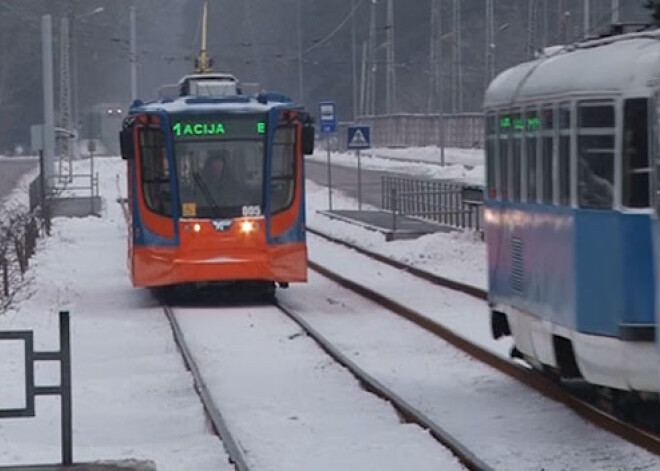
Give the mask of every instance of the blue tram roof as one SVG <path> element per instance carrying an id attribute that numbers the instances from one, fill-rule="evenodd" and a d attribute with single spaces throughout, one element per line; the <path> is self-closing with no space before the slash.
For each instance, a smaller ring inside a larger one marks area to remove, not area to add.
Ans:
<path id="1" fill-rule="evenodd" d="M 222 97 L 202 97 L 188 96 L 145 103 L 140 100 L 135 100 L 130 108 L 129 113 L 134 114 L 146 112 L 189 113 L 223 112 L 246 113 L 265 113 L 275 108 L 290 109 L 298 109 L 302 108 L 283 95 L 271 94 L 264 94 L 254 97 L 244 96 Z"/>

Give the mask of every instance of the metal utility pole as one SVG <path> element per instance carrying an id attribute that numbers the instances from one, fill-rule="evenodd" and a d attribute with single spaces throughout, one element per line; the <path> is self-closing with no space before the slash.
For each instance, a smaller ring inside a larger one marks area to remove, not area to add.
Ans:
<path id="1" fill-rule="evenodd" d="M 369 66 L 368 95 L 367 115 L 375 116 L 376 88 L 376 75 L 377 71 L 376 54 L 376 34 L 377 0 L 371 0 L 371 10 L 369 36 Z"/>
<path id="2" fill-rule="evenodd" d="M 612 0 L 611 5 L 612 18 L 611 20 L 612 24 L 616 24 L 620 22 L 620 13 L 619 0 Z"/>
<path id="3" fill-rule="evenodd" d="M 445 153 L 444 108 L 445 104 L 444 97 L 444 82 L 442 65 L 443 67 L 443 49 L 442 24 L 441 3 L 439 3 L 437 13 L 438 17 L 437 24 L 437 71 L 437 81 L 439 113 L 439 133 L 438 135 L 440 151 L 440 162 L 443 167 L 445 164 Z"/>
<path id="4" fill-rule="evenodd" d="M 363 116 L 367 115 L 367 97 L 368 89 L 367 84 L 368 78 L 367 74 L 368 58 L 368 45 L 367 41 L 364 41 L 362 47 L 361 77 L 360 84 L 360 100 L 359 115 Z"/>
<path id="5" fill-rule="evenodd" d="M 297 35 L 298 57 L 298 74 L 299 96 L 299 104 L 304 104 L 304 94 L 303 71 L 302 39 L 301 18 L 301 1 L 297 0 L 296 5 L 296 15 Z"/>
<path id="6" fill-rule="evenodd" d="M 52 40 L 52 19 L 50 15 L 44 15 L 41 22 L 42 44 L 43 95 L 44 97 L 44 126 L 43 130 L 44 176 L 44 181 L 47 189 L 52 185 L 52 178 L 55 172 L 54 152 L 55 148 L 54 109 L 53 61 Z"/>
<path id="7" fill-rule="evenodd" d="M 541 47 L 544 48 L 548 46 L 548 28 L 549 30 L 548 21 L 548 5 L 547 0 L 542 0 L 543 16 L 542 15 L 543 21 L 543 27 L 542 42 Z"/>
<path id="8" fill-rule="evenodd" d="M 429 88 L 427 104 L 427 111 L 429 114 L 434 112 L 437 101 L 437 85 L 439 80 L 438 76 L 439 62 L 437 55 L 437 48 L 436 44 L 438 40 L 439 26 L 439 9 L 438 0 L 431 0 L 430 30 L 429 53 L 429 63 L 428 67 L 429 81 Z"/>
<path id="9" fill-rule="evenodd" d="M 386 29 L 387 33 L 387 57 L 386 61 L 387 65 L 386 74 L 386 114 L 392 114 L 394 111 L 396 98 L 395 97 L 396 84 L 395 65 L 395 46 L 394 23 L 394 0 L 387 0 L 387 25 Z"/>
<path id="10" fill-rule="evenodd" d="M 485 89 L 493 79 L 494 73 L 495 36 L 494 29 L 494 0 L 486 0 L 486 24 L 485 47 Z"/>
<path id="11" fill-rule="evenodd" d="M 66 158 L 71 169 L 71 139 L 68 134 L 72 127 L 71 122 L 71 93 L 70 68 L 69 18 L 61 18 L 61 34 L 60 49 L 60 79 L 59 102 L 59 127 L 66 131 L 59 142 L 59 161 L 58 170 L 59 178 L 63 178 L 63 160 Z"/>
<path id="12" fill-rule="evenodd" d="M 130 9 L 130 51 L 131 73 L 131 96 L 132 100 L 136 100 L 138 95 L 137 86 L 137 63 L 138 59 L 137 57 L 136 34 L 136 8 L 134 4 L 131 4 Z"/>
<path id="13" fill-rule="evenodd" d="M 536 48 L 537 26 L 537 0 L 528 0 L 528 19 L 527 42 L 527 56 L 533 60 Z"/>
<path id="14" fill-rule="evenodd" d="M 557 42 L 561 44 L 567 44 L 569 36 L 571 19 L 570 12 L 565 9 L 565 0 L 559 0 L 558 5 L 558 16 L 557 14 L 558 23 L 557 32 L 558 30 L 559 37 Z"/>
<path id="15" fill-rule="evenodd" d="M 357 77 L 358 73 L 357 69 L 356 32 L 356 4 L 357 0 L 352 0 L 351 45 L 352 80 L 353 94 L 353 120 L 356 121 L 358 114 L 358 81 Z"/>
<path id="16" fill-rule="evenodd" d="M 583 34 L 584 38 L 587 38 L 590 34 L 590 0 L 583 0 L 583 6 L 584 10 L 583 15 Z"/>
<path id="17" fill-rule="evenodd" d="M 452 95 L 452 112 L 459 113 L 463 110 L 462 83 L 462 67 L 461 36 L 461 13 L 460 0 L 453 0 L 453 22 L 454 42 L 453 53 L 454 57 L 453 80 L 453 86 L 454 92 Z"/>

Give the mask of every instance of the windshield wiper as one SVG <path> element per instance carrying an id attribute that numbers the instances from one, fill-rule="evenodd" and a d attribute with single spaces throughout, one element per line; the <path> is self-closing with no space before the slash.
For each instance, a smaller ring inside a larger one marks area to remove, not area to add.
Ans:
<path id="1" fill-rule="evenodd" d="M 211 206 L 215 217 L 220 217 L 220 209 L 210 192 L 208 187 L 201 177 L 201 175 L 197 171 L 193 172 L 193 177 L 195 181 L 198 185 L 207 201 Z"/>

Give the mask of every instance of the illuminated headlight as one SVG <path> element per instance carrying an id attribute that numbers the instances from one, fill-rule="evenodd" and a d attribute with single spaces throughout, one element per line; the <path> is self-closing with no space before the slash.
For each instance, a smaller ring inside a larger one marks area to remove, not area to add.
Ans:
<path id="1" fill-rule="evenodd" d="M 197 224 L 194 224 L 193 228 L 194 232 L 198 233 L 199 232 L 201 231 L 201 225 L 199 223 L 195 223 Z"/>
<path id="2" fill-rule="evenodd" d="M 246 234 L 251 233 L 255 230 L 255 223 L 252 221 L 247 220 L 242 222 L 241 223 L 240 228 L 242 232 Z"/>

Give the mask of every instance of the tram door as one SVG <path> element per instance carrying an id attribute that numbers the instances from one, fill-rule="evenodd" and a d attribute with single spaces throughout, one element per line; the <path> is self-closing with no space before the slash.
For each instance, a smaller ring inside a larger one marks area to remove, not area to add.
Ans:
<path id="1" fill-rule="evenodd" d="M 175 196 L 172 190 L 171 171 L 172 167 L 165 143 L 165 136 L 161 128 L 137 122 L 122 131 L 122 156 L 128 160 L 128 186 L 129 212 L 131 216 L 129 240 L 129 251 L 130 269 L 133 275 L 134 268 L 136 247 L 147 246 L 152 249 L 162 247 L 171 247 L 177 244 L 175 224 Z"/>

